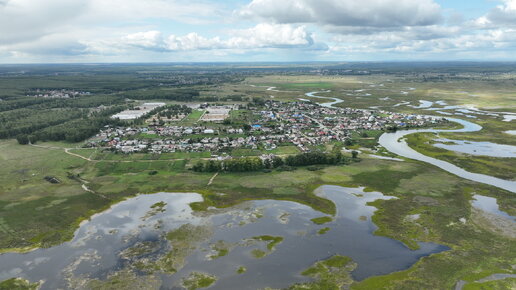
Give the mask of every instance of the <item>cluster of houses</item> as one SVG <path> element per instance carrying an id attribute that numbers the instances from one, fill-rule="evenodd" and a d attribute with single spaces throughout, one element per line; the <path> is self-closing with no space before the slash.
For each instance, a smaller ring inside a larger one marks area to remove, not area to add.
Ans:
<path id="1" fill-rule="evenodd" d="M 91 93 L 89 92 L 64 89 L 56 90 L 48 90 L 36 89 L 34 93 L 27 95 L 32 97 L 39 98 L 63 98 L 61 99 L 75 98 L 80 96 L 91 95 Z"/>
<path id="2" fill-rule="evenodd" d="M 224 125 L 219 124 L 208 127 L 204 126 L 152 126 L 128 128 L 106 128 L 97 135 L 96 141 L 92 141 L 88 144 L 93 147 L 106 147 L 123 153 L 144 152 L 160 153 L 173 152 L 201 152 L 205 151 L 216 152 L 226 152 L 232 149 L 243 148 L 271 150 L 279 146 L 288 144 L 297 146 L 303 152 L 309 151 L 315 146 L 333 141 L 344 141 L 350 138 L 352 131 L 373 130 L 385 130 L 388 126 L 405 127 L 419 127 L 441 122 L 442 118 L 395 113 L 385 111 L 344 108 L 330 108 L 307 102 L 284 102 L 268 101 L 262 106 L 252 112 L 256 117 L 253 124 L 245 126 Z"/>

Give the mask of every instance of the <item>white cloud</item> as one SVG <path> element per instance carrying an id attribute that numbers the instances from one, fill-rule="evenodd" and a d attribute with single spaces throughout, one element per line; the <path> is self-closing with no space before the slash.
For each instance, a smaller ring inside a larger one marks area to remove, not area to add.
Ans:
<path id="1" fill-rule="evenodd" d="M 291 48 L 295 47 L 306 48 L 310 47 L 314 45 L 314 41 L 311 34 L 307 32 L 305 26 L 294 26 L 287 24 L 271 24 L 263 23 L 249 29 L 235 30 L 231 31 L 232 37 L 225 39 L 218 37 L 208 38 L 195 33 L 190 33 L 186 35 L 180 36 L 171 35 L 165 38 L 160 32 L 156 31 L 140 32 L 128 35 L 124 37 L 122 42 L 129 45 L 151 50 L 176 51 L 204 50 L 227 49 L 246 49 L 269 48 Z M 315 46 L 319 49 L 324 48 L 324 44 Z"/>
<path id="2" fill-rule="evenodd" d="M 157 19 L 161 18 L 189 23 L 200 23 L 207 21 L 216 21 L 222 12 L 218 5 L 197 1 L 175 0 L 51 0 L 3 0 L 0 4 L 0 45 L 33 41 L 38 38 L 57 33 L 78 30 L 82 28 L 92 28 L 115 25 L 119 22 L 127 22 L 136 23 L 150 18 Z"/>
<path id="3" fill-rule="evenodd" d="M 516 0 L 502 0 L 503 4 L 499 5 L 494 8 L 490 10 L 488 14 L 478 19 L 477 18 L 477 23 L 481 25 L 487 26 L 500 25 L 516 25 Z"/>
<path id="4" fill-rule="evenodd" d="M 255 17 L 279 23 L 311 23 L 339 27 L 374 27 L 391 28 L 407 26 L 422 26 L 436 24 L 441 20 L 441 7 L 432 0 L 309 0 L 254 0 L 237 13 L 243 17 Z"/>

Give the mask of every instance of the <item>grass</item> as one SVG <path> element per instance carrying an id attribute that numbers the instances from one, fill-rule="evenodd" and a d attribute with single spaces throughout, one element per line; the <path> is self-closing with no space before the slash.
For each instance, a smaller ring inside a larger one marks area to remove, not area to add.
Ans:
<path id="1" fill-rule="evenodd" d="M 30 283 L 29 281 L 19 278 L 10 278 L 12 279 L 5 280 L 1 282 L 0 283 L 0 290 L 35 290 L 39 288 L 39 283 Z"/>
<path id="2" fill-rule="evenodd" d="M 327 232 L 331 230 L 331 228 L 327 227 L 320 229 L 318 232 L 319 235 L 323 235 L 327 233 Z"/>
<path id="3" fill-rule="evenodd" d="M 209 274 L 198 272 L 191 272 L 187 277 L 183 278 L 182 283 L 185 288 L 189 290 L 193 290 L 208 287 L 212 285 L 217 281 L 217 277 L 214 276 Z"/>
<path id="4" fill-rule="evenodd" d="M 299 154 L 300 153 L 299 149 L 295 146 L 280 146 L 276 148 L 271 150 L 249 149 L 244 148 L 240 148 L 232 150 L 231 155 L 234 156 L 238 157 L 243 156 L 259 156 L 263 154 L 289 155 Z"/>
<path id="5" fill-rule="evenodd" d="M 240 266 L 236 271 L 237 274 L 242 274 L 246 272 L 247 270 L 247 268 L 243 266 Z"/>
<path id="6" fill-rule="evenodd" d="M 223 257 L 229 254 L 231 247 L 231 245 L 221 240 L 222 241 L 215 242 L 217 243 L 211 245 L 211 249 L 215 252 L 215 254 L 210 256 L 210 259 L 216 259 L 222 257 Z"/>
<path id="7" fill-rule="evenodd" d="M 334 85 L 330 82 L 305 82 L 303 83 L 293 83 L 281 84 L 280 87 L 282 89 L 329 89 L 333 87 Z"/>
<path id="8" fill-rule="evenodd" d="M 183 126 L 192 126 L 197 123 L 200 118 L 201 118 L 205 111 L 203 110 L 193 110 L 189 115 L 179 122 L 178 121 L 178 125 Z"/>
<path id="9" fill-rule="evenodd" d="M 275 236 L 264 235 L 262 236 L 258 236 L 251 238 L 255 240 L 267 242 L 267 248 L 269 251 L 273 251 L 277 245 L 281 243 L 284 239 L 283 237 Z"/>
<path id="10" fill-rule="evenodd" d="M 311 220 L 314 224 L 321 225 L 333 221 L 333 218 L 328 216 L 322 216 L 324 217 L 320 217 L 311 219 Z"/>
<path id="11" fill-rule="evenodd" d="M 251 252 L 252 256 L 255 258 L 260 259 L 266 256 L 267 254 L 268 253 L 260 249 L 253 249 Z"/>
<path id="12" fill-rule="evenodd" d="M 348 286 L 353 283 L 353 279 L 351 277 L 350 272 L 355 269 L 357 265 L 353 262 L 351 258 L 339 255 L 335 255 L 325 260 L 317 262 L 312 266 L 301 273 L 304 276 L 311 277 L 315 281 L 305 283 L 295 284 L 288 288 L 291 289 L 336 289 L 334 290 L 342 289 L 345 285 Z"/>

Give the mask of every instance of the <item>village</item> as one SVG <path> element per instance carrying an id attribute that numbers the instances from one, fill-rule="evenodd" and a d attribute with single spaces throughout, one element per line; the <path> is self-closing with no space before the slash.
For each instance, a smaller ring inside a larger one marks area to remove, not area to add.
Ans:
<path id="1" fill-rule="evenodd" d="M 264 150 L 266 152 L 282 146 L 296 146 L 300 152 L 309 152 L 317 146 L 336 141 L 345 142 L 350 139 L 352 132 L 365 131 L 395 130 L 410 127 L 421 127 L 442 122 L 443 118 L 409 114 L 395 113 L 379 110 L 369 110 L 346 108 L 332 108 L 320 106 L 315 103 L 303 101 L 290 102 L 267 101 L 262 105 L 250 105 L 245 111 L 250 112 L 254 118 L 247 124 L 230 119 L 230 113 L 240 108 L 236 105 L 220 106 L 204 104 L 193 110 L 190 114 L 198 114 L 202 110 L 199 119 L 192 125 L 182 125 L 179 118 L 189 118 L 181 114 L 178 118 L 166 119 L 171 122 L 157 122 L 151 114 L 144 126 L 106 127 L 94 138 L 87 143 L 87 147 L 100 147 L 123 153 L 147 152 L 157 154 L 175 152 L 229 152 L 235 149 L 243 148 Z"/>
<path id="2" fill-rule="evenodd" d="M 74 98 L 82 96 L 88 96 L 92 93 L 85 91 L 72 90 L 64 89 L 46 90 L 44 89 L 36 89 L 33 93 L 26 95 L 30 97 L 41 98 L 57 99 L 55 98 L 65 99 Z"/>

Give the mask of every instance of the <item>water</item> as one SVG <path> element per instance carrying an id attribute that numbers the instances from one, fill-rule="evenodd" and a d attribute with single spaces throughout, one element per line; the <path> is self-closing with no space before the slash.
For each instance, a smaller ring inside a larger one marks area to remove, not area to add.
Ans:
<path id="1" fill-rule="evenodd" d="M 516 157 L 516 146 L 507 145 L 499 144 L 488 142 L 477 142 L 461 140 L 453 140 L 443 138 L 434 140 L 441 143 L 432 144 L 433 146 L 444 149 L 452 151 L 464 153 L 472 155 L 483 156 L 497 157 L 508 158 L 512 158 Z M 452 144 L 444 144 L 446 143 L 454 143 Z"/>
<path id="2" fill-rule="evenodd" d="M 327 91 L 315 92 L 311 92 L 304 94 L 308 97 L 326 99 L 333 100 L 333 102 L 319 103 L 319 105 L 326 107 L 334 107 L 334 105 L 345 102 L 344 101 L 344 100 L 337 98 L 328 97 L 318 96 L 314 94 L 324 93 L 328 93 L 332 91 L 329 90 Z"/>
<path id="3" fill-rule="evenodd" d="M 424 129 L 400 130 L 394 133 L 385 133 L 380 136 L 379 140 L 379 144 L 391 152 L 404 157 L 421 161 L 431 164 L 460 177 L 473 181 L 490 185 L 516 193 L 516 181 L 511 181 L 502 179 L 487 175 L 469 172 L 451 163 L 424 155 L 409 147 L 407 143 L 402 138 L 407 135 L 416 133 L 433 132 L 435 133 L 440 132 L 474 132 L 479 131 L 483 128 L 480 125 L 461 119 L 447 117 L 447 120 L 461 124 L 464 128 L 451 130 L 435 129 Z M 344 102 L 342 100 L 334 98 L 330 98 L 328 99 L 340 100 L 329 103 L 320 103 L 321 106 L 332 107 L 336 103 Z M 316 92 L 312 92 L 305 95 L 309 97 L 326 98 L 326 97 L 313 96 Z"/>
<path id="4" fill-rule="evenodd" d="M 492 185 L 516 193 L 516 182 L 502 179 L 487 175 L 469 172 L 451 163 L 424 155 L 409 147 L 407 143 L 403 139 L 404 136 L 415 133 L 434 132 L 474 132 L 479 131 L 483 128 L 480 125 L 460 119 L 452 118 L 446 118 L 449 120 L 461 124 L 464 128 L 452 130 L 432 129 L 401 130 L 394 133 L 385 133 L 380 136 L 379 140 L 379 144 L 391 152 L 407 158 L 418 160 L 431 164 L 460 177 L 477 182 Z"/>
<path id="5" fill-rule="evenodd" d="M 432 107 L 434 103 L 430 101 L 423 100 L 419 100 L 420 104 L 420 105 L 417 106 L 411 105 L 408 106 L 414 108 L 419 109 L 428 108 Z"/>
<path id="6" fill-rule="evenodd" d="M 386 160 L 397 161 L 401 162 L 404 161 L 403 159 L 390 157 L 378 155 L 370 154 L 368 155 L 374 158 Z"/>
<path id="7" fill-rule="evenodd" d="M 316 193 L 335 202 L 338 212 L 333 222 L 318 226 L 309 220 L 324 215 L 308 207 L 294 202 L 265 200 L 247 202 L 236 207 L 199 214 L 193 213 L 187 204 L 203 200 L 199 194 L 161 193 L 135 197 L 119 203 L 107 211 L 92 217 L 91 221 L 82 224 L 72 241 L 47 249 L 39 249 L 26 254 L 10 253 L 0 255 L 0 280 L 18 276 L 33 281 L 45 280 L 41 289 L 72 288 L 70 282 L 83 282 L 89 279 L 105 279 L 109 273 L 130 268 L 133 262 L 120 254 L 125 250 L 142 242 L 151 242 L 155 248 L 151 254 L 146 254 L 145 258 L 156 259 L 171 251 L 164 234 L 185 224 L 201 225 L 209 229 L 205 240 L 200 240 L 196 250 L 187 255 L 184 267 L 174 274 L 157 274 L 163 289 L 176 288 L 180 285 L 181 278 L 194 271 L 205 272 L 219 277 L 213 289 L 254 289 L 266 287 L 286 287 L 293 283 L 307 281 L 300 273 L 318 261 L 336 254 L 350 256 L 359 266 L 351 273 L 358 281 L 370 276 L 386 274 L 408 268 L 422 257 L 449 249 L 441 245 L 430 243 L 420 243 L 420 249 L 415 251 L 409 249 L 400 242 L 393 239 L 372 235 L 377 228 L 370 219 L 376 209 L 365 204 L 378 199 L 392 199 L 377 192 L 364 192 L 359 188 L 348 188 L 333 186 L 321 186 Z M 261 235 L 281 236 L 285 240 L 276 246 L 276 250 L 259 260 L 249 253 L 256 248 L 266 249 L 263 244 L 245 242 L 249 238 Z M 222 240 L 232 246 L 228 255 L 212 260 L 208 259 L 211 244 Z M 161 201 L 166 202 L 165 211 L 149 215 L 150 206 Z M 247 272 L 240 275 L 235 272 L 239 266 L 247 267 Z M 321 235 L 316 232 L 325 227 L 332 228 L 325 234 Z"/>
<path id="8" fill-rule="evenodd" d="M 504 115 L 504 117 L 503 115 L 504 119 L 503 121 L 508 122 L 515 120 L 516 120 L 516 115 Z"/>
<path id="9" fill-rule="evenodd" d="M 500 210 L 496 198 L 489 197 L 480 195 L 474 195 L 473 198 L 472 205 L 477 208 L 489 213 L 514 221 L 516 221 L 516 217 L 512 216 L 507 213 Z"/>

